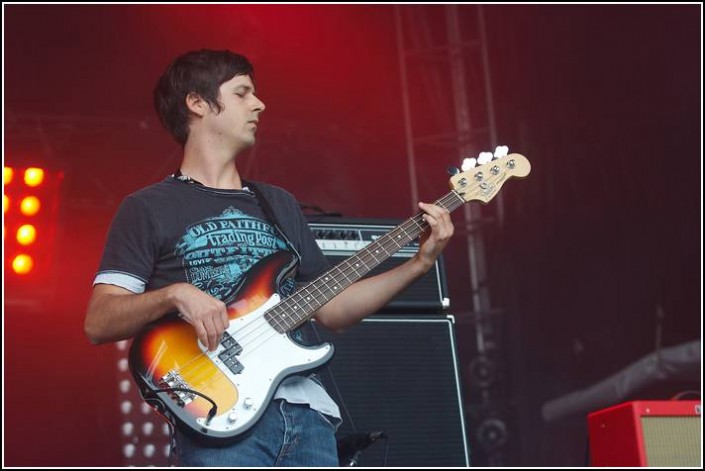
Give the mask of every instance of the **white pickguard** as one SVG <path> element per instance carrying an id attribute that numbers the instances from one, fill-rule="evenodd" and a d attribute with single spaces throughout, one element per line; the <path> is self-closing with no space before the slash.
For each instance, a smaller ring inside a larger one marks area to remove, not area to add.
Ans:
<path id="1" fill-rule="evenodd" d="M 245 316 L 232 320 L 227 331 L 244 349 L 235 357 L 245 368 L 239 373 L 233 374 L 217 356 L 225 349 L 221 346 L 214 352 L 209 352 L 199 344 L 204 352 L 232 382 L 237 387 L 239 395 L 236 405 L 231 410 L 218 410 L 216 415 L 207 426 L 203 418 L 197 419 L 200 425 L 215 432 L 224 432 L 234 436 L 244 432 L 256 422 L 264 411 L 276 389 L 283 379 L 293 373 L 309 370 L 326 363 L 332 354 L 331 344 L 325 344 L 319 347 L 303 347 L 295 343 L 285 334 L 278 333 L 267 321 L 264 317 L 265 312 L 280 301 L 279 295 L 274 294 L 263 306 Z"/>

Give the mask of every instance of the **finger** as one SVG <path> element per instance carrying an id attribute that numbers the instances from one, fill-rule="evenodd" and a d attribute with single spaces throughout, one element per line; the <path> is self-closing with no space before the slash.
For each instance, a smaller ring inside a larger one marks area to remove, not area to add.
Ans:
<path id="1" fill-rule="evenodd" d="M 419 206 L 438 222 L 441 231 L 445 234 L 447 233 L 452 234 L 452 221 L 450 217 L 450 212 L 446 209 L 440 206 L 422 203 L 419 203 Z"/>
<path id="2" fill-rule="evenodd" d="M 220 335 L 220 330 L 215 326 L 214 319 L 210 317 L 203 321 L 206 328 L 208 342 L 207 344 L 210 351 L 216 350 L 219 341 Z"/>
<path id="3" fill-rule="evenodd" d="M 218 329 L 218 333 L 222 335 L 222 334 L 230 325 L 230 319 L 228 319 L 228 309 L 224 302 L 218 301 L 217 308 L 216 306 L 217 311 L 214 318 L 213 317 L 213 322 Z"/>
<path id="4" fill-rule="evenodd" d="M 200 324 L 194 326 L 196 331 L 197 336 L 202 344 L 207 347 L 208 347 L 208 335 L 206 330 L 202 323 L 198 323 Z"/>
<path id="5" fill-rule="evenodd" d="M 228 314 L 226 309 L 223 309 L 223 310 L 220 317 L 222 324 L 222 330 L 223 332 L 227 330 L 229 326 L 229 319 Z"/>
<path id="6" fill-rule="evenodd" d="M 445 215 L 449 214 L 449 211 L 445 208 L 435 204 L 429 204 L 420 202 L 419 207 L 428 213 L 435 217 L 439 218 Z"/>
<path id="7" fill-rule="evenodd" d="M 437 218 L 426 214 L 423 216 L 425 221 L 427 221 L 431 229 L 427 235 L 432 237 L 436 240 L 440 241 L 444 241 L 450 238 L 454 231 L 453 225 L 449 218 L 445 217 Z"/>
<path id="8" fill-rule="evenodd" d="M 432 216 L 428 214 L 424 214 L 423 217 L 424 220 L 433 228 L 437 227 L 438 225 L 438 221 Z"/>

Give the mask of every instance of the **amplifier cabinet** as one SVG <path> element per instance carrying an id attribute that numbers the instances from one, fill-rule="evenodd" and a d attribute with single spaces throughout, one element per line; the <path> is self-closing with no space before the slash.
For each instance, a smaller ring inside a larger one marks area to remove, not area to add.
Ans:
<path id="1" fill-rule="evenodd" d="M 335 344 L 335 354 L 331 362 L 318 376 L 340 407 L 344 421 L 337 433 L 340 438 L 356 432 L 383 431 L 389 437 L 388 450 L 382 440 L 362 452 L 360 466 L 376 468 L 385 465 L 389 467 L 465 467 L 470 464 L 453 318 L 449 316 L 429 316 L 396 314 L 392 316 L 372 316 L 342 333 L 334 334 L 322 328 L 316 328 L 321 340 Z"/>

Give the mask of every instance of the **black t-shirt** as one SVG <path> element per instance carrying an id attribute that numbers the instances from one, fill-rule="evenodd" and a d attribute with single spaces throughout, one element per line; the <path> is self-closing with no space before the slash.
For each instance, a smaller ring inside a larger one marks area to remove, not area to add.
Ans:
<path id="1" fill-rule="evenodd" d="M 176 282 L 187 282 L 223 301 L 230 299 L 239 280 L 261 258 L 280 250 L 290 250 L 289 245 L 265 215 L 254 193 L 247 190 L 221 190 L 180 181 L 170 176 L 160 182 L 133 193 L 124 199 L 111 225 L 96 282 L 114 284 L 137 293 L 160 288 Z M 286 237 L 301 259 L 295 281 L 299 283 L 311 281 L 330 265 L 319 249 L 294 197 L 283 189 L 258 182 L 257 187 L 270 204 Z"/>

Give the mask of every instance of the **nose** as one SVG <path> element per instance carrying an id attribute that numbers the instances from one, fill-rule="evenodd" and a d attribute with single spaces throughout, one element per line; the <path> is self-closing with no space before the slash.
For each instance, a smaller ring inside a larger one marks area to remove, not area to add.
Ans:
<path id="1" fill-rule="evenodd" d="M 266 107 L 263 101 L 256 97 L 255 96 L 256 100 L 255 107 L 255 111 L 259 111 L 260 113 L 264 111 Z"/>

